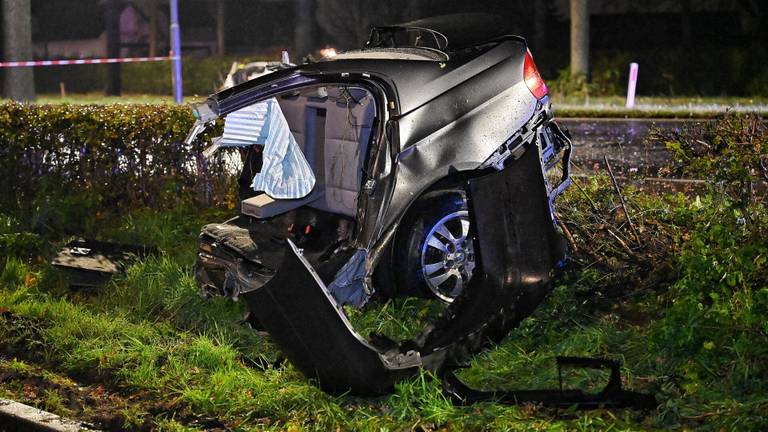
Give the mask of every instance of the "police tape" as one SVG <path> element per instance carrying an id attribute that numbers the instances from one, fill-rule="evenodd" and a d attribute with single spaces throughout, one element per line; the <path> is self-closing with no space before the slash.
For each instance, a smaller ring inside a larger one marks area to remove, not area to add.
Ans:
<path id="1" fill-rule="evenodd" d="M 175 60 L 180 60 L 179 56 L 166 56 L 156 57 L 137 57 L 115 58 L 91 59 L 61 60 L 26 61 L 20 61 L 0 62 L 0 68 L 31 67 L 56 66 L 95 64 L 111 64 L 128 63 L 155 62 Z"/>

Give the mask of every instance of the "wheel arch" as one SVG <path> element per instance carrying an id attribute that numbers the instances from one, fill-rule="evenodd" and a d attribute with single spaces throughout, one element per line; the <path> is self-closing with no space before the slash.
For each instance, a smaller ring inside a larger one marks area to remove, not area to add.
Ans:
<path id="1" fill-rule="evenodd" d="M 469 193 L 468 187 L 470 179 L 487 174 L 488 170 L 465 170 L 461 171 L 455 171 L 445 176 L 435 179 L 409 201 L 393 222 L 388 227 L 385 234 L 380 237 L 379 244 L 374 248 L 375 252 L 369 258 L 373 258 L 371 270 L 375 289 L 386 297 L 393 297 L 396 293 L 394 286 L 396 285 L 393 273 L 394 257 L 394 248 L 403 227 L 403 223 L 408 221 L 413 216 L 419 202 L 446 192 L 455 191 L 460 191 L 468 197 Z"/>

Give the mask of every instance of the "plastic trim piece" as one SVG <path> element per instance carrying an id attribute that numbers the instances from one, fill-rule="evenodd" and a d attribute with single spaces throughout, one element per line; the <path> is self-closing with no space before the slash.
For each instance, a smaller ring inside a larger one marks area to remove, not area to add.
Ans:
<path id="1" fill-rule="evenodd" d="M 540 403 L 546 406 L 566 409 L 572 407 L 584 410 L 604 408 L 623 408 L 652 409 L 656 407 L 658 403 L 652 395 L 623 390 L 620 369 L 620 364 L 616 361 L 597 358 L 563 357 L 556 357 L 560 388 L 556 390 L 529 390 L 485 391 L 473 389 L 465 384 L 451 372 L 446 375 L 443 381 L 443 391 L 457 403 L 465 405 L 481 402 L 493 401 L 510 404 Z M 563 366 L 596 369 L 610 369 L 610 377 L 605 387 L 598 393 L 590 394 L 577 390 L 563 388 L 562 371 Z"/>

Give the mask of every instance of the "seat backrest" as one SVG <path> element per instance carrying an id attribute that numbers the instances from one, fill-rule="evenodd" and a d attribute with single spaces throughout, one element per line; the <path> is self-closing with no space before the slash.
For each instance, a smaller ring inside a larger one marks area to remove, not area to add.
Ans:
<path id="1" fill-rule="evenodd" d="M 357 196 L 360 190 L 365 156 L 370 138 L 375 111 L 375 105 L 369 93 L 363 90 L 352 88 L 348 90 L 332 87 L 327 89 L 328 97 L 289 96 L 278 99 L 284 115 L 296 140 L 315 173 L 318 185 L 324 185 L 325 197 L 308 204 L 313 208 L 354 217 L 357 209 Z"/>
<path id="2" fill-rule="evenodd" d="M 375 107 L 368 93 L 358 91 L 357 94 L 339 94 L 335 100 L 331 99 L 326 103 L 326 116 L 324 152 L 325 199 L 312 204 L 314 206 L 333 213 L 355 216 L 357 209 L 357 196 L 361 188 L 364 161 L 370 137 Z"/>
<path id="3" fill-rule="evenodd" d="M 285 118 L 295 139 L 302 151 L 305 151 L 306 141 L 306 98 L 301 96 L 278 97 L 278 102 Z"/>

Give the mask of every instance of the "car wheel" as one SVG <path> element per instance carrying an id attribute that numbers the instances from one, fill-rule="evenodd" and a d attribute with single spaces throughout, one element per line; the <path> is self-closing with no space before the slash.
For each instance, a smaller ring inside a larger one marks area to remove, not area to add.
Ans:
<path id="1" fill-rule="evenodd" d="M 473 274 L 475 267 L 475 256 L 473 240 L 470 236 L 470 221 L 466 193 L 461 190 L 446 190 L 429 193 L 418 200 L 400 228 L 394 246 L 394 264 L 393 273 L 399 292 L 412 295 L 417 294 L 427 295 L 448 303 L 452 302 L 461 292 Z"/>

